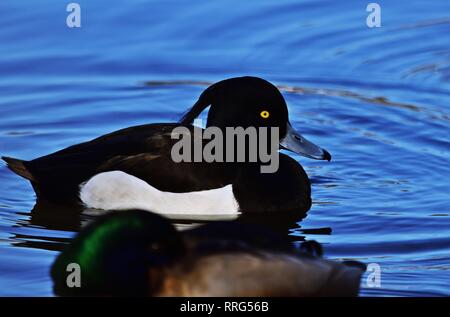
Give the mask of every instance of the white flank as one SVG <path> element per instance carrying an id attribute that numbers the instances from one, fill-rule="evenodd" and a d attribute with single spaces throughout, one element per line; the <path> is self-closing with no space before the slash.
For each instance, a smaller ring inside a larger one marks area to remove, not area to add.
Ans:
<path id="1" fill-rule="evenodd" d="M 93 177 L 88 181 L 80 186 L 80 198 L 87 208 L 107 210 L 116 210 L 139 209 L 150 211 L 161 214 L 170 215 L 237 215 L 239 207 L 232 190 L 232 185 L 228 185 L 221 188 L 201 191 L 182 193 L 163 192 L 157 189 L 146 182 L 136 177 L 120 171 L 112 171 L 98 174 Z"/>

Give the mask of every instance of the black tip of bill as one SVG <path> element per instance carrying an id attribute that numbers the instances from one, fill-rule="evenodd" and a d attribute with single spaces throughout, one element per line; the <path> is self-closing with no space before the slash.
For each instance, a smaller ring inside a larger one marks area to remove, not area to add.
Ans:
<path id="1" fill-rule="evenodd" d="M 331 161 L 331 154 L 327 151 L 323 149 L 323 159 L 329 161 Z"/>

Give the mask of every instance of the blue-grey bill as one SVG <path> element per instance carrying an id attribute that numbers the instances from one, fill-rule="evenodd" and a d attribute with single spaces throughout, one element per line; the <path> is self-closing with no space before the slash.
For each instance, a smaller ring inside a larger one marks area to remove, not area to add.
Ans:
<path id="1" fill-rule="evenodd" d="M 281 147 L 303 156 L 319 160 L 331 160 L 331 156 L 329 152 L 322 148 L 309 141 L 305 138 L 292 127 L 289 122 L 287 125 L 287 131 L 286 135 L 280 142 Z"/>

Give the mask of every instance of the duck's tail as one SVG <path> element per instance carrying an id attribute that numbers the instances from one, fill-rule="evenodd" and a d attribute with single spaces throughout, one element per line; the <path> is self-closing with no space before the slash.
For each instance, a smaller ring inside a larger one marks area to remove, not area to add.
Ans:
<path id="1" fill-rule="evenodd" d="M 31 181 L 35 181 L 34 177 L 25 165 L 26 161 L 14 158 L 8 157 L 2 157 L 0 158 L 6 162 L 9 169 L 13 171 L 13 172 L 26 179 Z"/>

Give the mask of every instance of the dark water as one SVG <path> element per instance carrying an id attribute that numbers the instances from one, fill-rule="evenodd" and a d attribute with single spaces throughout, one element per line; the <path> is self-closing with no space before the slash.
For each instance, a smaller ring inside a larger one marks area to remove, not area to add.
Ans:
<path id="1" fill-rule="evenodd" d="M 305 219 L 290 226 L 291 234 L 301 239 L 315 239 L 324 244 L 329 258 L 350 258 L 381 265 L 381 288 L 370 288 L 362 281 L 362 295 L 385 296 L 450 295 L 450 153 L 450 1 L 379 1 L 382 8 L 382 28 L 366 27 L 366 1 L 251 1 L 193 1 L 188 4 L 175 1 L 127 1 L 127 5 L 105 1 L 79 1 L 82 8 L 82 29 L 70 29 L 65 26 L 65 1 L 24 1 L 2 0 L 0 4 L 0 154 L 30 159 L 120 128 L 144 123 L 174 121 L 191 105 L 208 83 L 234 76 L 249 75 L 261 76 L 279 85 L 289 103 L 291 122 L 307 137 L 330 151 L 334 157 L 330 163 L 297 158 L 305 168 L 313 183 L 313 206 Z M 81 219 L 63 209 L 51 214 L 33 212 L 34 194 L 29 184 L 11 173 L 0 164 L 0 295 L 53 295 L 48 270 L 62 243 L 72 237 Z"/>

